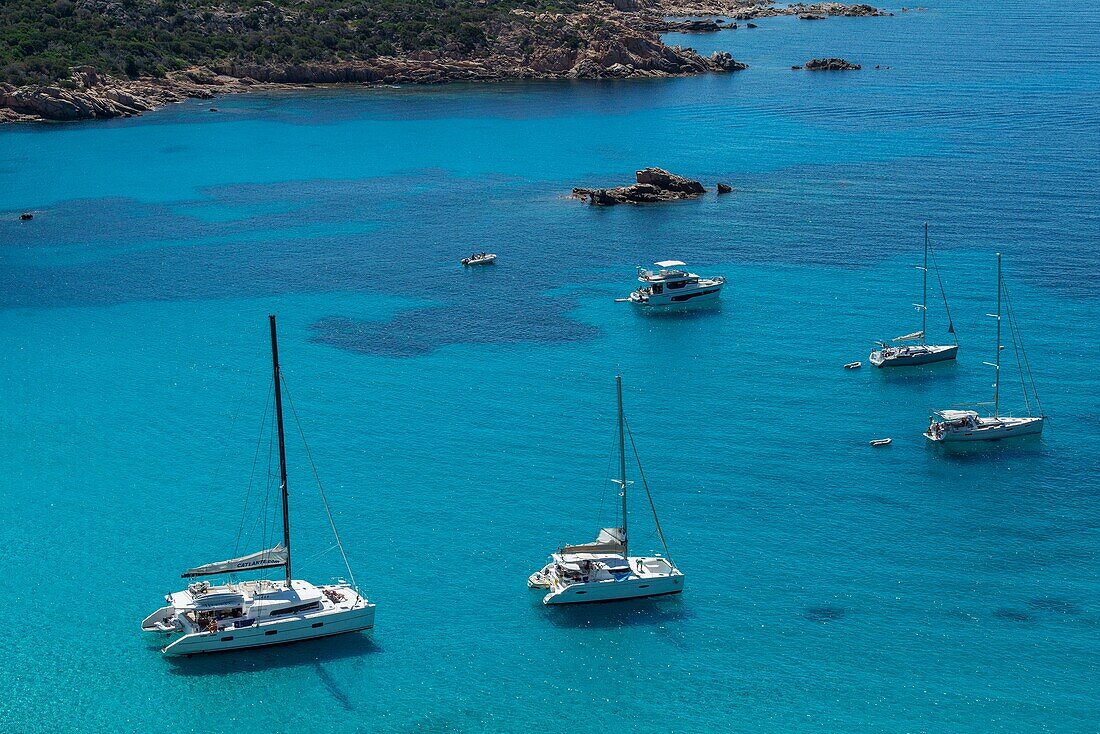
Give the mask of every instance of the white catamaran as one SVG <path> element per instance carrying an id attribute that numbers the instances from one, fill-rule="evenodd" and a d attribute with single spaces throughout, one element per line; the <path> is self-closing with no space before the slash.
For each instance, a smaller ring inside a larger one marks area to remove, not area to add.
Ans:
<path id="1" fill-rule="evenodd" d="M 940 291 L 948 318 L 948 331 L 952 336 L 955 344 L 945 345 L 929 345 L 926 340 L 927 314 L 928 272 L 930 247 L 928 233 L 928 226 L 926 222 L 925 228 L 924 263 L 919 269 L 923 272 L 922 303 L 913 305 L 922 313 L 922 323 L 919 331 L 894 338 L 892 342 L 901 343 L 901 346 L 891 346 L 882 341 L 877 342 L 877 348 L 870 353 L 869 360 L 875 367 L 902 366 L 913 366 L 957 359 L 958 343 L 950 313 L 943 284 L 936 264 L 934 252 L 932 255 L 932 264 L 935 269 Z"/>
<path id="2" fill-rule="evenodd" d="M 981 416 L 974 410 L 945 410 L 933 412 L 928 430 L 923 435 L 935 443 L 945 443 L 979 441 L 992 441 L 1008 438 L 1041 434 L 1045 420 L 1029 365 L 1016 322 L 1013 316 L 1008 291 L 1003 279 L 1001 268 L 1001 254 L 997 252 L 998 305 L 996 314 L 987 314 L 997 320 L 996 361 L 984 363 L 995 370 L 993 416 Z M 1007 320 L 1020 373 L 1021 386 L 1027 413 L 1025 417 L 1001 416 L 1000 410 L 1001 352 L 1005 348 L 1001 344 L 1002 324 L 1002 308 L 1008 316 Z M 1039 414 L 1035 416 L 1032 411 L 1032 398 Z"/>
<path id="3" fill-rule="evenodd" d="M 359 593 L 349 566 L 350 584 L 345 582 L 323 585 L 292 579 L 290 531 L 282 403 L 282 382 L 278 357 L 275 315 L 270 315 L 270 326 L 274 390 L 280 469 L 280 487 L 283 530 L 283 541 L 274 547 L 240 557 L 196 567 L 182 573 L 183 578 L 223 575 L 283 567 L 286 578 L 276 581 L 265 579 L 229 582 L 213 585 L 208 581 L 190 583 L 187 589 L 166 595 L 166 605 L 149 615 L 141 624 L 143 631 L 165 637 L 168 644 L 162 649 L 165 655 L 187 655 L 249 648 L 317 638 L 372 629 L 376 607 Z M 337 533 L 336 541 L 343 555 L 343 549 Z"/>
<path id="4" fill-rule="evenodd" d="M 665 550 L 665 556 L 629 557 L 627 525 L 627 486 L 625 437 L 628 430 L 623 413 L 621 377 L 617 376 L 619 459 L 620 476 L 616 481 L 620 488 L 621 504 L 621 527 L 602 528 L 594 542 L 586 544 L 564 546 L 550 556 L 550 562 L 529 577 L 528 587 L 548 589 L 542 603 L 549 605 L 620 600 L 681 593 L 685 575 L 672 563 L 639 459 L 639 473 L 653 512 L 656 529 Z"/>

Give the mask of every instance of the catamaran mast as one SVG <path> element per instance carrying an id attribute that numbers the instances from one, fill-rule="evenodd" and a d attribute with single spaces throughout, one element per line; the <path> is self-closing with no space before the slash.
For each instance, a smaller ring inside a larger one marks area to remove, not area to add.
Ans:
<path id="1" fill-rule="evenodd" d="M 624 549 L 624 556 L 628 555 L 627 542 L 627 488 L 624 420 L 622 394 L 621 375 L 616 375 L 618 411 L 618 421 L 620 456 L 620 477 L 622 512 L 622 541 Z"/>
<path id="2" fill-rule="evenodd" d="M 925 237 L 924 246 L 923 281 L 922 306 L 922 317 L 921 340 L 922 345 L 926 344 L 927 301 L 927 284 L 928 262 L 928 247 L 929 243 L 928 234 L 928 223 L 925 221 L 924 228 Z"/>
<path id="3" fill-rule="evenodd" d="M 997 321 L 996 358 L 996 370 L 994 388 L 995 388 L 994 401 L 994 418 L 999 417 L 999 392 L 1001 352 L 1001 299 L 1002 284 L 1001 265 L 1001 253 L 997 252 L 997 313 L 996 317 Z"/>
<path id="4" fill-rule="evenodd" d="M 281 394 L 281 382 L 276 329 L 276 318 L 275 314 L 269 314 L 272 355 L 279 456 L 280 464 L 281 492 L 283 523 L 283 544 L 286 556 L 285 568 L 287 588 L 291 583 L 291 555 L 290 532 L 288 505 L 288 489 Z"/>

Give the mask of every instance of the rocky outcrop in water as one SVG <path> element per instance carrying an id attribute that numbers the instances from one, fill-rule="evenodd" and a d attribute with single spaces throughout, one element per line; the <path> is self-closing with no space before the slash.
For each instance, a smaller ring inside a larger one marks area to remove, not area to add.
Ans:
<path id="1" fill-rule="evenodd" d="M 858 70 L 862 69 L 860 65 L 852 63 L 840 58 L 821 58 L 810 60 L 803 65 L 803 68 L 810 71 L 837 71 Z"/>
<path id="2" fill-rule="evenodd" d="M 573 188 L 572 197 L 584 200 L 593 205 L 604 206 L 625 203 L 652 203 L 698 197 L 706 191 L 701 183 L 669 172 L 660 168 L 651 167 L 636 172 L 636 184 L 605 189 Z"/>

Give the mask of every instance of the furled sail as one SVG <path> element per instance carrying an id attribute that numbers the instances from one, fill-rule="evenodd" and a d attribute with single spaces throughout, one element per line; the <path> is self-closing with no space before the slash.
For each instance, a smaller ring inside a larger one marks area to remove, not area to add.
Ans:
<path id="1" fill-rule="evenodd" d="M 909 341 L 918 339 L 922 338 L 924 334 L 923 330 L 894 338 L 893 341 L 897 342 L 902 341 Z"/>
<path id="2" fill-rule="evenodd" d="M 593 543 L 578 545 L 568 545 L 561 548 L 561 553 L 610 553 L 621 554 L 625 552 L 625 546 L 623 542 L 623 532 L 621 528 L 603 528 L 599 533 L 597 538 Z"/>
<path id="3" fill-rule="evenodd" d="M 187 570 L 182 574 L 183 578 L 266 569 L 285 566 L 288 560 L 288 554 L 284 546 L 280 543 L 276 547 L 256 552 L 245 556 L 207 564 Z"/>

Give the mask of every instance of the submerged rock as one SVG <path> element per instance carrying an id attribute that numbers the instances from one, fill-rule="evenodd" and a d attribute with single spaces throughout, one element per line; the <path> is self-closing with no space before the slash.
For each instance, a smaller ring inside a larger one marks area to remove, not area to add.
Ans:
<path id="1" fill-rule="evenodd" d="M 697 197 L 706 191 L 701 183 L 659 168 L 651 167 L 636 172 L 636 183 L 628 186 L 592 189 L 584 188 L 573 188 L 572 196 L 598 206 L 605 206 L 623 203 L 651 203 Z"/>
<path id="2" fill-rule="evenodd" d="M 856 70 L 860 70 L 862 66 L 852 63 L 840 58 L 820 58 L 810 60 L 804 64 L 804 69 L 812 71 L 818 71 L 822 70 L 829 71 Z"/>

